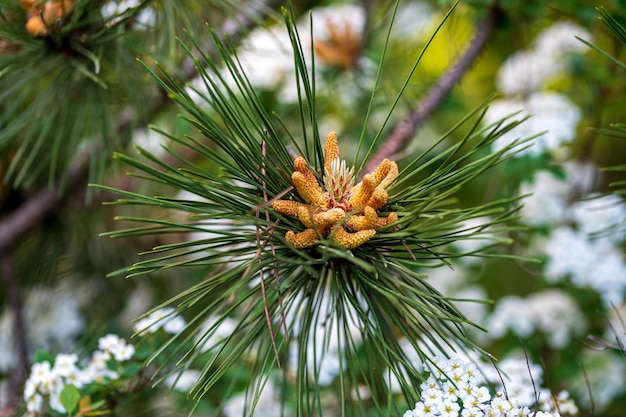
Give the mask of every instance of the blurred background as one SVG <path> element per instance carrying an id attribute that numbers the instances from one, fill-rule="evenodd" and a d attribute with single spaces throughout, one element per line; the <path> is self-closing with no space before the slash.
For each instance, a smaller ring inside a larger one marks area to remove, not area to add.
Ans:
<path id="1" fill-rule="evenodd" d="M 378 70 L 381 77 L 369 123 L 384 127 L 383 144 L 399 124 L 420 108 L 423 115 L 412 127 L 410 136 L 389 153 L 401 168 L 433 144 L 467 114 L 489 98 L 493 100 L 482 123 L 486 126 L 506 116 L 527 120 L 494 143 L 494 151 L 519 138 L 535 137 L 521 152 L 462 189 L 458 203 L 462 207 L 517 195 L 528 195 L 519 213 L 520 232 L 506 234 L 514 243 L 489 249 L 499 255 L 519 255 L 533 259 L 460 257 L 450 266 L 425 271 L 431 283 L 447 296 L 487 302 L 458 301 L 459 308 L 482 329 L 470 330 L 477 344 L 500 360 L 529 362 L 536 366 L 535 382 L 556 392 L 567 391 L 577 404 L 578 414 L 564 410 L 563 415 L 622 416 L 626 395 L 625 325 L 626 265 L 624 255 L 626 208 L 623 198 L 626 155 L 626 70 L 625 43 L 616 25 L 626 26 L 626 2 L 482 0 L 460 2 L 435 36 L 412 74 L 412 65 L 453 4 L 446 1 L 400 1 L 386 46 L 385 41 L 395 8 L 386 1 L 292 1 L 305 50 L 314 55 L 320 132 L 338 131 L 343 155 L 354 155 L 362 126 L 354 123 L 366 114 Z M 112 274 L 142 259 L 139 253 L 158 245 L 199 238 L 188 233 L 115 239 L 100 234 L 121 228 L 118 207 L 102 204 L 119 196 L 87 186 L 91 182 L 152 196 L 173 192 L 132 176 L 112 156 L 114 151 L 134 155 L 133 146 L 141 146 L 171 164 L 177 164 L 174 152 L 210 168 L 208 162 L 148 127 L 153 125 L 174 136 L 197 135 L 138 60 L 158 72 L 157 61 L 178 80 L 200 86 L 201 81 L 175 37 L 209 45 L 209 26 L 231 37 L 243 69 L 264 105 L 276 113 L 287 126 L 298 124 L 298 96 L 288 35 L 278 11 L 283 2 L 243 1 L 138 1 L 71 0 L 55 1 L 0 0 L 0 306 L 0 415 L 14 415 L 24 403 L 23 385 L 39 352 L 89 354 L 105 334 L 116 334 L 130 342 L 136 318 L 206 276 L 207 270 L 186 268 L 130 278 Z M 115 415 L 186 415 L 196 402 L 186 398 L 183 378 L 174 390 L 149 389 L 150 383 L 115 388 Z M 207 395 L 199 407 L 207 412 L 224 401 L 223 416 L 241 415 L 237 399 L 217 390 Z M 328 415 L 341 415 L 332 389 L 338 368 L 327 375 Z M 466 241 L 450 249 L 459 252 L 481 248 L 481 241 Z M 166 218 L 156 207 L 137 208 L 137 215 Z M 234 387 L 246 380 L 244 365 L 232 375 Z M 455 132 L 434 150 L 440 150 L 463 138 Z M 389 120 L 385 120 L 408 76 L 408 84 Z M 271 415 L 272 405 L 261 403 L 255 415 Z"/>

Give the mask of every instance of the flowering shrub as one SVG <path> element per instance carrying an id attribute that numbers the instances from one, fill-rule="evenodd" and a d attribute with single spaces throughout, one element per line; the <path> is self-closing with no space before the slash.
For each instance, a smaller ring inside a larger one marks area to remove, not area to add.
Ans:
<path id="1" fill-rule="evenodd" d="M 88 360 L 80 361 L 76 354 L 58 354 L 54 358 L 42 353 L 32 366 L 30 375 L 25 383 L 24 396 L 27 411 L 38 415 L 42 414 L 57 415 L 71 415 L 76 411 L 81 415 L 101 411 L 105 404 L 103 400 L 93 402 L 91 398 L 98 398 L 103 396 L 121 382 L 129 379 L 139 372 L 140 365 L 131 361 L 135 352 L 134 345 L 128 344 L 125 340 L 114 334 L 108 334 L 98 340 L 98 349 L 94 351 Z"/>
<path id="2" fill-rule="evenodd" d="M 532 416 L 543 417 L 558 417 L 562 415 L 575 415 L 578 409 L 568 398 L 567 393 L 562 392 L 556 400 L 545 390 L 540 390 L 531 384 L 519 383 L 527 378 L 516 379 L 521 373 L 506 375 L 500 381 L 512 381 L 515 388 L 511 391 L 506 382 L 494 393 L 486 384 L 496 382 L 486 380 L 475 363 L 465 361 L 459 358 L 448 359 L 436 356 L 432 361 L 424 364 L 424 370 L 431 374 L 420 386 L 420 400 L 415 404 L 415 408 L 405 412 L 403 417 L 433 417 L 437 416 L 454 417 L 528 417 Z M 527 394 L 529 390 L 535 394 L 529 398 Z M 566 414 L 560 414 L 565 410 Z"/>

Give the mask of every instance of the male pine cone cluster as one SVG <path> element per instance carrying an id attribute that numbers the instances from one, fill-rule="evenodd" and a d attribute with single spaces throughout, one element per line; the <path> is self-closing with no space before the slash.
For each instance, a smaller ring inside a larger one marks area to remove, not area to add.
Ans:
<path id="1" fill-rule="evenodd" d="M 26 24 L 26 28 L 28 32 L 35 36 L 47 36 L 49 32 L 49 28 L 53 26 L 55 22 L 69 12 L 74 7 L 74 0 L 50 1 L 24 0 L 20 0 L 21 6 L 25 9 L 29 16 Z"/>
<path id="2" fill-rule="evenodd" d="M 336 132 L 331 132 L 327 136 L 324 151 L 324 173 L 323 177 L 324 189 L 319 183 L 316 176 L 302 156 L 294 160 L 294 171 L 291 177 L 293 185 L 300 196 L 306 203 L 302 203 L 291 200 L 276 200 L 272 202 L 272 208 L 279 213 L 297 217 L 307 229 L 301 232 L 288 231 L 285 236 L 288 243 L 298 249 L 310 247 L 320 240 L 329 238 L 344 249 L 355 249 L 368 241 L 375 235 L 377 230 L 398 221 L 398 215 L 393 211 L 384 216 L 379 216 L 378 212 L 388 201 L 387 187 L 394 181 L 398 174 L 397 164 L 386 159 L 371 173 L 364 176 L 362 181 L 354 185 L 353 169 L 348 170 L 344 161 L 339 158 L 339 151 Z"/>

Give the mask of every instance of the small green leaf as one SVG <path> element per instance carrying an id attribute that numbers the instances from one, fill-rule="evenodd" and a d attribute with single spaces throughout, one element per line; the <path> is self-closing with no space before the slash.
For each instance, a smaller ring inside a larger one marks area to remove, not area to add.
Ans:
<path id="1" fill-rule="evenodd" d="M 78 389 L 72 384 L 67 384 L 62 390 L 60 396 L 60 401 L 63 406 L 68 412 L 68 413 L 72 413 L 76 409 L 81 398 L 81 395 Z"/>
<path id="2" fill-rule="evenodd" d="M 55 359 L 55 355 L 52 355 L 51 353 L 41 350 L 37 350 L 34 355 L 34 363 L 42 363 L 47 361 L 48 362 L 52 365 L 53 364 Z"/>

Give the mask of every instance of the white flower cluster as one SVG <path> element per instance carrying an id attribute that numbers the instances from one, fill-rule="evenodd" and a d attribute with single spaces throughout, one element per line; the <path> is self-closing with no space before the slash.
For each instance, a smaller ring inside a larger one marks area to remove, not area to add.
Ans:
<path id="1" fill-rule="evenodd" d="M 498 90 L 508 96 L 513 96 L 519 94 L 523 95 L 541 90 L 549 81 L 560 74 L 567 72 L 569 61 L 572 55 L 582 53 L 588 49 L 586 45 L 576 39 L 577 36 L 588 41 L 592 39 L 591 34 L 586 29 L 569 22 L 557 22 L 539 33 L 534 43 L 530 49 L 520 51 L 508 58 L 498 71 L 496 82 Z"/>
<path id="2" fill-rule="evenodd" d="M 570 187 L 567 181 L 559 178 L 547 171 L 538 171 L 534 176 L 532 183 L 523 183 L 520 188 L 519 195 L 526 195 L 523 201 L 523 206 L 520 212 L 523 222 L 529 225 L 536 226 L 548 226 L 561 223 L 566 216 L 568 208 L 568 197 L 570 193 Z"/>
<path id="3" fill-rule="evenodd" d="M 549 81 L 559 75 L 567 73 L 568 61 L 573 54 L 580 53 L 587 49 L 584 44 L 576 40 L 575 36 L 590 39 L 590 35 L 585 29 L 568 22 L 558 22 L 539 34 L 532 49 L 521 51 L 509 57 L 499 69 L 496 79 L 497 89 L 509 98 L 493 102 L 485 116 L 484 124 L 489 125 L 510 116 L 509 120 L 520 120 L 531 115 L 530 119 L 506 133 L 494 143 L 494 148 L 498 151 L 517 140 L 539 135 L 530 145 L 521 152 L 536 155 L 557 150 L 562 144 L 569 143 L 574 139 L 576 128 L 582 113 L 566 96 L 553 92 L 543 91 Z"/>
<path id="4" fill-rule="evenodd" d="M 545 244 L 544 250 L 548 259 L 545 270 L 546 279 L 550 282 L 556 282 L 569 278 L 570 282 L 578 287 L 589 287 L 598 292 L 607 306 L 612 304 L 619 305 L 623 302 L 626 291 L 626 269 L 621 244 L 624 240 L 623 230 L 615 227 L 626 223 L 626 205 L 622 199 L 614 194 L 600 197 L 595 197 L 574 203 L 568 210 L 568 217 L 572 224 L 559 227 L 554 230 Z"/>
<path id="5" fill-rule="evenodd" d="M 450 359 L 435 357 L 431 363 L 425 364 L 424 369 L 431 374 L 420 386 L 421 393 L 420 400 L 415 404 L 415 408 L 404 413 L 404 417 L 503 417 L 559 417 L 559 412 L 551 411 L 552 407 L 545 409 L 549 411 L 542 411 L 535 408 L 537 401 L 527 404 L 520 402 L 518 398 L 511 395 L 507 388 L 509 395 L 505 395 L 500 392 L 492 395 L 488 388 L 482 385 L 485 380 L 475 364 L 458 358 Z"/>
<path id="6" fill-rule="evenodd" d="M 521 187 L 520 194 L 533 193 L 524 199 L 524 206 L 521 211 L 523 221 L 530 226 L 550 226 L 550 235 L 538 246 L 539 254 L 546 257 L 545 276 L 548 282 L 555 283 L 568 279 L 574 286 L 592 288 L 600 295 L 607 306 L 612 304 L 619 305 L 623 302 L 626 291 L 626 263 L 623 256 L 622 244 L 625 240 L 626 222 L 626 204 L 619 196 L 612 194 L 601 196 L 587 194 L 592 183 L 589 166 L 570 166 L 566 167 L 567 179 L 562 180 L 547 172 L 537 172 L 533 184 L 526 184 Z M 585 197 L 581 200 L 571 203 L 573 196 L 582 192 Z"/>
<path id="7" fill-rule="evenodd" d="M 566 391 L 562 391 L 555 395 L 546 388 L 541 387 L 543 380 L 543 371 L 541 366 L 530 362 L 524 356 L 510 356 L 498 363 L 498 368 L 490 367 L 483 367 L 486 381 L 495 386 L 498 391 L 505 392 L 511 398 L 515 398 L 519 406 L 548 411 L 552 413 L 547 415 L 559 416 L 559 413 L 572 416 L 577 415 L 579 409 Z"/>
<path id="8" fill-rule="evenodd" d="M 64 414 L 68 413 L 61 402 L 60 397 L 65 386 L 70 384 L 79 389 L 94 382 L 102 383 L 108 380 L 118 379 L 119 375 L 110 364 L 123 362 L 131 359 L 134 354 L 134 346 L 127 344 L 125 340 L 114 334 L 110 334 L 99 339 L 99 350 L 95 351 L 89 361 L 80 366 L 77 354 L 59 354 L 55 357 L 53 366 L 49 361 L 38 362 L 32 365 L 31 372 L 25 383 L 24 395 L 27 411 L 31 413 L 41 413 L 48 407 L 53 410 Z"/>
<path id="9" fill-rule="evenodd" d="M 504 134 L 493 143 L 493 150 L 498 151 L 518 140 L 524 139 L 536 136 L 520 154 L 527 154 L 536 155 L 557 150 L 561 145 L 572 142 L 575 136 L 576 128 L 581 116 L 580 110 L 566 97 L 561 94 L 550 92 L 536 92 L 521 100 L 516 99 L 496 100 L 491 104 L 484 118 L 484 124 L 489 125 L 498 122 L 502 119 L 509 116 L 509 121 L 518 120 L 531 116 L 533 116 Z"/>
<path id="10" fill-rule="evenodd" d="M 614 194 L 600 196 L 589 196 L 585 199 L 574 203 L 570 208 L 571 218 L 576 224 L 579 231 L 593 238 L 595 235 L 614 244 L 619 244 L 624 238 L 624 234 L 614 228 L 626 225 L 626 205 L 620 197 Z"/>
<path id="11" fill-rule="evenodd" d="M 170 307 L 165 307 L 154 311 L 147 316 L 135 322 L 133 328 L 136 333 L 154 333 L 161 329 L 167 333 L 172 334 L 176 334 L 182 331 L 186 325 L 184 318 L 177 314 L 175 309 Z"/>
<path id="12" fill-rule="evenodd" d="M 545 246 L 545 252 L 548 258 L 545 273 L 546 279 L 550 282 L 557 282 L 567 279 L 577 287 L 594 289 L 601 297 L 607 307 L 612 304 L 619 305 L 624 301 L 624 295 L 626 291 L 626 264 L 623 257 L 623 252 L 609 241 L 604 239 L 591 240 L 588 235 L 567 226 L 563 226 L 553 231 Z"/>
<path id="13" fill-rule="evenodd" d="M 513 296 L 507 296 L 500 299 L 490 318 L 488 326 L 489 330 L 487 337 L 498 339 L 505 335 L 508 330 L 521 337 L 527 337 L 536 332 L 541 332 L 546 338 L 546 342 L 555 349 L 561 349 L 568 345 L 572 337 L 583 332 L 586 328 L 584 317 L 578 306 L 565 292 L 555 289 L 551 289 L 525 297 Z"/>

